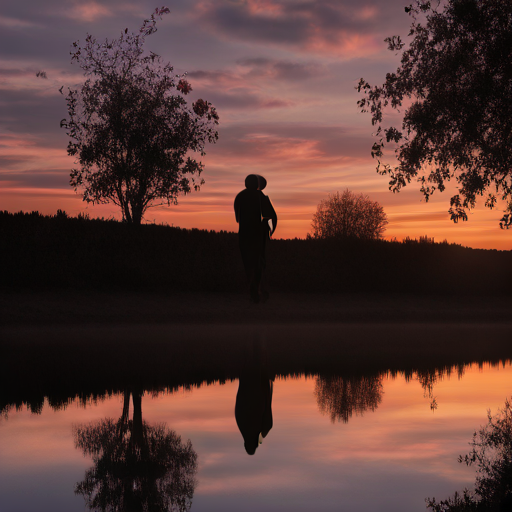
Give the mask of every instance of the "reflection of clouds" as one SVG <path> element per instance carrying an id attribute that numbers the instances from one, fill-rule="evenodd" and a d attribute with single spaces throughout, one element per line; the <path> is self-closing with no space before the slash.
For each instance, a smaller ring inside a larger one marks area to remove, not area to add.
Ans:
<path id="1" fill-rule="evenodd" d="M 193 510 L 241 510 L 240 504 L 249 497 L 254 510 L 269 510 L 269 504 L 289 503 L 292 510 L 309 510 L 328 509 L 342 500 L 347 510 L 379 510 L 383 502 L 396 504 L 406 510 L 416 510 L 423 498 L 433 494 L 447 496 L 455 490 L 474 483 L 473 473 L 470 469 L 465 480 L 455 460 L 460 453 L 466 453 L 472 430 L 485 422 L 486 408 L 497 409 L 510 391 L 511 369 L 508 363 L 505 368 L 469 367 L 462 383 L 454 377 L 441 384 L 445 387 L 444 400 L 434 418 L 425 401 L 419 383 L 407 381 L 400 373 L 394 380 L 384 377 L 385 398 L 377 410 L 378 418 L 368 414 L 358 422 L 353 419 L 346 424 L 332 424 L 319 414 L 314 395 L 314 379 L 279 378 L 274 404 L 279 420 L 272 432 L 272 442 L 262 444 L 260 457 L 252 459 L 241 453 L 240 435 L 233 420 L 233 400 L 239 383 L 230 380 L 224 385 L 201 385 L 185 396 L 182 390 L 160 394 L 143 406 L 150 424 L 160 424 L 173 418 L 172 427 L 187 438 L 192 437 L 200 462 L 199 484 L 194 495 Z M 31 417 L 21 413 L 4 423 L 2 462 L 9 464 L 4 484 L 11 483 L 31 451 L 37 458 L 37 464 L 48 473 L 54 463 L 60 469 L 64 460 L 68 468 L 75 464 L 78 476 L 84 474 L 83 461 L 70 442 L 67 422 L 65 430 L 54 430 L 63 417 L 46 406 L 33 438 L 16 449 L 8 434 L 14 430 L 29 432 Z M 74 423 L 86 423 L 92 410 L 97 417 L 115 417 L 119 407 L 119 395 L 86 409 L 78 406 L 78 400 L 71 402 L 66 411 Z M 68 478 L 68 494 L 74 482 L 72 473 Z M 45 487 L 41 495 L 48 496 L 53 487 Z M 27 474 L 27 480 L 33 479 L 33 465 Z M 395 483 L 400 482 L 399 496 Z M 16 503 L 22 496 L 14 494 Z"/>
<path id="2" fill-rule="evenodd" d="M 339 421 L 348 422 L 349 418 L 354 414 L 361 415 L 368 410 L 375 411 L 382 399 L 383 388 L 381 377 L 368 377 L 343 379 L 343 377 L 320 377 L 316 377 L 315 394 L 320 411 L 324 414 L 328 414 L 332 422 Z"/>

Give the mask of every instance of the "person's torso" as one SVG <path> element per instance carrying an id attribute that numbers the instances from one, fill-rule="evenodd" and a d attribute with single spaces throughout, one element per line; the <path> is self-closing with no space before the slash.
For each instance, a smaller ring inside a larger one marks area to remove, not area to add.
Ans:
<path id="1" fill-rule="evenodd" d="M 261 229 L 261 222 L 262 218 L 261 209 L 261 205 L 263 193 L 261 191 L 255 190 L 255 191 L 246 189 L 238 194 L 236 201 L 236 205 L 238 213 L 239 229 L 241 231 L 245 231 L 249 230 L 252 231 Z"/>

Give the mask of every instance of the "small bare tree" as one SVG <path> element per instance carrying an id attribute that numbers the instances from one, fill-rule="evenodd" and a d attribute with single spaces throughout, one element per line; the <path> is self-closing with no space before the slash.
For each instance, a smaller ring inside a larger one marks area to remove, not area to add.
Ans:
<path id="1" fill-rule="evenodd" d="M 328 238 L 342 238 L 353 237 L 363 239 L 381 239 L 388 223 L 387 218 L 382 206 L 377 202 L 362 194 L 356 195 L 347 189 L 341 194 L 337 192 L 329 196 L 327 200 L 322 200 L 318 206 L 312 221 L 312 237 L 321 239 Z"/>

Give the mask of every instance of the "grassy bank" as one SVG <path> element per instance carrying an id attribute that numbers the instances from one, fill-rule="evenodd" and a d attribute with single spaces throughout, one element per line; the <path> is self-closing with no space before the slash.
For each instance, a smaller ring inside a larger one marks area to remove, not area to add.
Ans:
<path id="1" fill-rule="evenodd" d="M 158 225 L 133 226 L 112 220 L 89 219 L 85 217 L 71 218 L 61 212 L 54 216 L 44 216 L 38 213 L 16 213 L 0 212 L 1 275 L 0 287 L 13 290 L 59 289 L 194 292 L 233 292 L 242 290 L 245 285 L 236 232 L 190 230 Z M 345 240 L 272 240 L 268 246 L 265 278 L 271 291 L 287 293 L 378 292 L 509 295 L 512 282 L 512 251 L 479 250 L 446 243 L 434 243 L 430 240 L 397 242 Z"/>

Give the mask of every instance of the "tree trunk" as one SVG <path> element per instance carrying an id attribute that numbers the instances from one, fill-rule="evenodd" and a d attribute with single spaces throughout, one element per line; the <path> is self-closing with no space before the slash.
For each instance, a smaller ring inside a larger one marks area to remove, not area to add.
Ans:
<path id="1" fill-rule="evenodd" d="M 132 435 L 133 440 L 136 447 L 142 448 L 143 442 L 143 424 L 142 420 L 141 397 L 142 393 L 136 391 L 132 393 L 132 397 L 134 409 L 133 412 Z"/>

